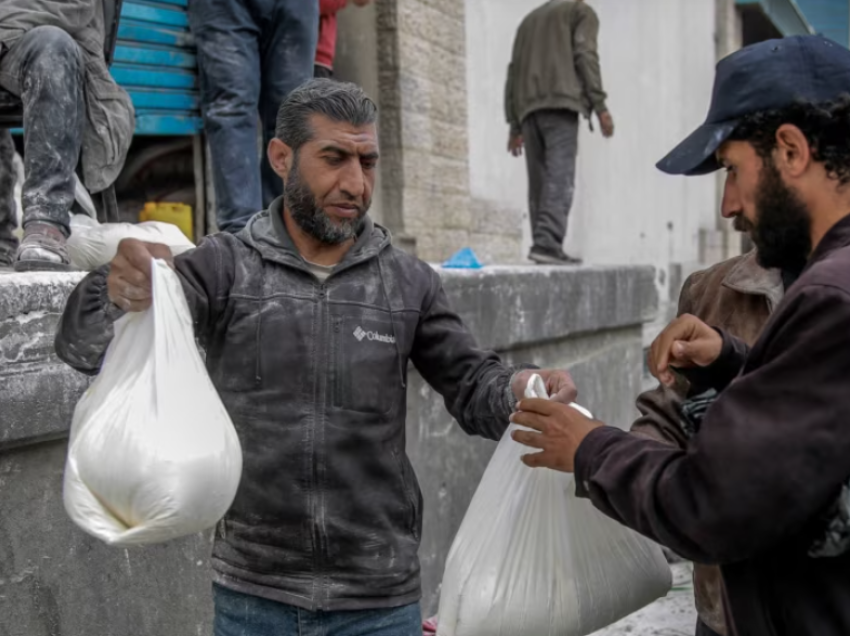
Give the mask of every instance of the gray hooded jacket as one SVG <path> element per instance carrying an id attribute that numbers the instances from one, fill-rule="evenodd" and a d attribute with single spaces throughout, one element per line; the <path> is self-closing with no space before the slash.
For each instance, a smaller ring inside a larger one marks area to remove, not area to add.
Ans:
<path id="1" fill-rule="evenodd" d="M 216 581 L 228 588 L 313 610 L 342 610 L 393 607 L 415 602 L 420 596 L 418 549 L 422 524 L 422 495 L 405 451 L 406 381 L 409 361 L 442 396 L 448 409 L 466 432 L 497 440 L 505 430 L 513 405 L 509 384 L 514 370 L 503 365 L 495 353 L 482 351 L 448 303 L 438 275 L 429 265 L 392 247 L 388 231 L 369 222 L 354 247 L 323 284 L 312 275 L 285 231 L 279 199 L 268 211 L 256 215 L 240 235 L 211 235 L 196 249 L 178 257 L 175 264 L 193 315 L 196 334 L 206 351 L 208 371 L 239 433 L 244 455 L 243 477 L 235 502 L 217 530 L 213 559 Z M 121 313 L 106 297 L 106 267 L 87 275 L 70 298 L 55 342 L 58 355 L 77 370 L 96 374 L 112 334 L 112 323 Z"/>

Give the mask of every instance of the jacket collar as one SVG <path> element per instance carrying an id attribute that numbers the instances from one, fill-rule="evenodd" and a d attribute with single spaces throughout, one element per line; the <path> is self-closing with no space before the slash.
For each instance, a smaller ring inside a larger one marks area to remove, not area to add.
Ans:
<path id="1" fill-rule="evenodd" d="M 850 213 L 834 225 L 824 236 L 810 258 L 806 268 L 807 269 L 817 262 L 826 258 L 832 252 L 843 247 L 850 245 Z"/>
<path id="2" fill-rule="evenodd" d="M 776 269 L 765 269 L 758 264 L 755 250 L 752 250 L 733 267 L 724 278 L 722 283 L 725 287 L 744 294 L 766 297 L 771 311 L 780 303 L 785 293 L 784 286 L 780 271 Z"/>

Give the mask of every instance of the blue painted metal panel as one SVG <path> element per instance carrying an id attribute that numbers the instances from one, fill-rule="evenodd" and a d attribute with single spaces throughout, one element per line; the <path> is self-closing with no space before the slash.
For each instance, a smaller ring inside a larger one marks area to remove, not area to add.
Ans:
<path id="1" fill-rule="evenodd" d="M 149 89 L 129 87 L 128 91 L 134 106 L 138 110 L 151 110 L 155 109 L 162 110 L 193 111 L 197 112 L 200 107 L 199 98 L 196 93 L 163 89 Z"/>
<path id="2" fill-rule="evenodd" d="M 189 30 L 187 12 L 188 0 L 124 0 L 112 73 L 117 82 L 128 91 L 136 110 L 136 135 L 194 135 L 202 129 L 198 88 L 197 58 L 193 39 Z"/>
<path id="3" fill-rule="evenodd" d="M 175 48 L 144 46 L 133 46 L 121 41 L 115 48 L 114 61 L 127 64 L 136 64 L 150 66 L 183 68 L 194 69 L 197 64 L 195 55 Z"/>
<path id="4" fill-rule="evenodd" d="M 198 78 L 195 73 L 176 69 L 172 70 L 163 70 L 147 67 L 143 67 L 120 64 L 113 64 L 112 69 L 112 75 L 118 83 L 126 88 L 134 86 L 144 86 L 160 88 L 197 89 Z"/>
<path id="5" fill-rule="evenodd" d="M 181 113 L 159 113 L 140 111 L 136 115 L 137 124 L 135 133 L 143 135 L 170 135 L 181 136 L 197 134 L 202 128 L 202 122 L 200 117 L 187 116 Z"/>
<path id="6" fill-rule="evenodd" d="M 740 6 L 755 6 L 761 9 L 764 13 L 776 27 L 782 35 L 787 36 L 813 33 L 815 31 L 807 21 L 794 0 L 736 0 L 736 4 Z"/>
<path id="7" fill-rule="evenodd" d="M 184 48 L 194 47 L 194 38 L 190 32 L 173 27 L 161 27 L 148 23 L 127 19 L 122 19 L 119 26 L 118 34 L 119 42 L 126 45 L 131 42 L 159 44 Z"/>
<path id="8" fill-rule="evenodd" d="M 120 17 L 164 25 L 188 28 L 188 18 L 186 12 L 178 9 L 173 10 L 164 8 L 161 6 L 146 3 L 136 0 L 132 1 L 128 0 L 123 3 Z"/>
<path id="9" fill-rule="evenodd" d="M 850 46 L 850 2 L 846 0 L 795 0 L 808 21 L 817 32 L 845 46 Z"/>

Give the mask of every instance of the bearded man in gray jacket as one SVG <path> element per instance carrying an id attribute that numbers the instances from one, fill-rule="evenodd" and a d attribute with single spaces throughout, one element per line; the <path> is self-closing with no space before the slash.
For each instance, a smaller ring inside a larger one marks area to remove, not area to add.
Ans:
<path id="1" fill-rule="evenodd" d="M 270 163 L 283 179 L 285 194 L 237 235 L 223 233 L 208 238 L 197 249 L 173 259 L 192 313 L 196 335 L 206 352 L 207 369 L 239 433 L 244 455 L 243 478 L 234 504 L 218 528 L 213 555 L 216 636 L 265 636 L 270 634 L 404 636 L 421 635 L 419 545 L 422 522 L 422 497 L 405 449 L 406 386 L 409 362 L 442 396 L 449 411 L 467 433 L 498 440 L 531 372 L 528 367 L 507 368 L 495 353 L 481 350 L 449 304 L 438 275 L 429 265 L 393 247 L 388 232 L 367 217 L 379 154 L 375 122 L 378 110 L 359 87 L 320 78 L 294 90 L 280 109 L 276 136 L 267 149 Z M 150 259 L 171 257 L 166 247 L 125 240 L 111 265 L 89 274 L 71 296 L 55 343 L 60 357 L 82 372 L 97 373 L 113 331 L 112 323 L 126 311 L 142 311 L 151 305 Z M 575 398 L 575 386 L 566 371 L 540 371 L 556 400 L 568 402 Z"/>

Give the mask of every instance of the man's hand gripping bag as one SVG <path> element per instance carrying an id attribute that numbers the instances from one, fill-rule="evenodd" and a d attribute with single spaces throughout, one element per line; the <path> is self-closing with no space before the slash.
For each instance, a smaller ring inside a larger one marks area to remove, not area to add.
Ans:
<path id="1" fill-rule="evenodd" d="M 529 450 L 512 440 L 509 434 L 518 427 L 512 424 L 503 436 L 483 476 L 450 550 L 442 583 L 438 636 L 585 636 L 611 624 L 666 594 L 671 585 L 671 572 L 659 547 L 596 510 L 589 501 L 576 498 L 573 475 L 545 469 L 530 469 L 519 460 Z M 529 382 L 525 397 L 548 397 L 543 381 L 536 374 Z"/>
<path id="2" fill-rule="evenodd" d="M 80 528 L 109 544 L 125 546 L 161 542 L 211 528 L 224 516 L 235 496 L 241 476 L 242 454 L 236 431 L 206 371 L 195 342 L 192 320 L 179 278 L 164 261 L 153 262 L 153 307 L 145 312 L 127 314 L 115 323 L 115 336 L 106 353 L 101 372 L 77 404 L 72 424 L 64 483 L 64 502 L 67 513 Z"/>

